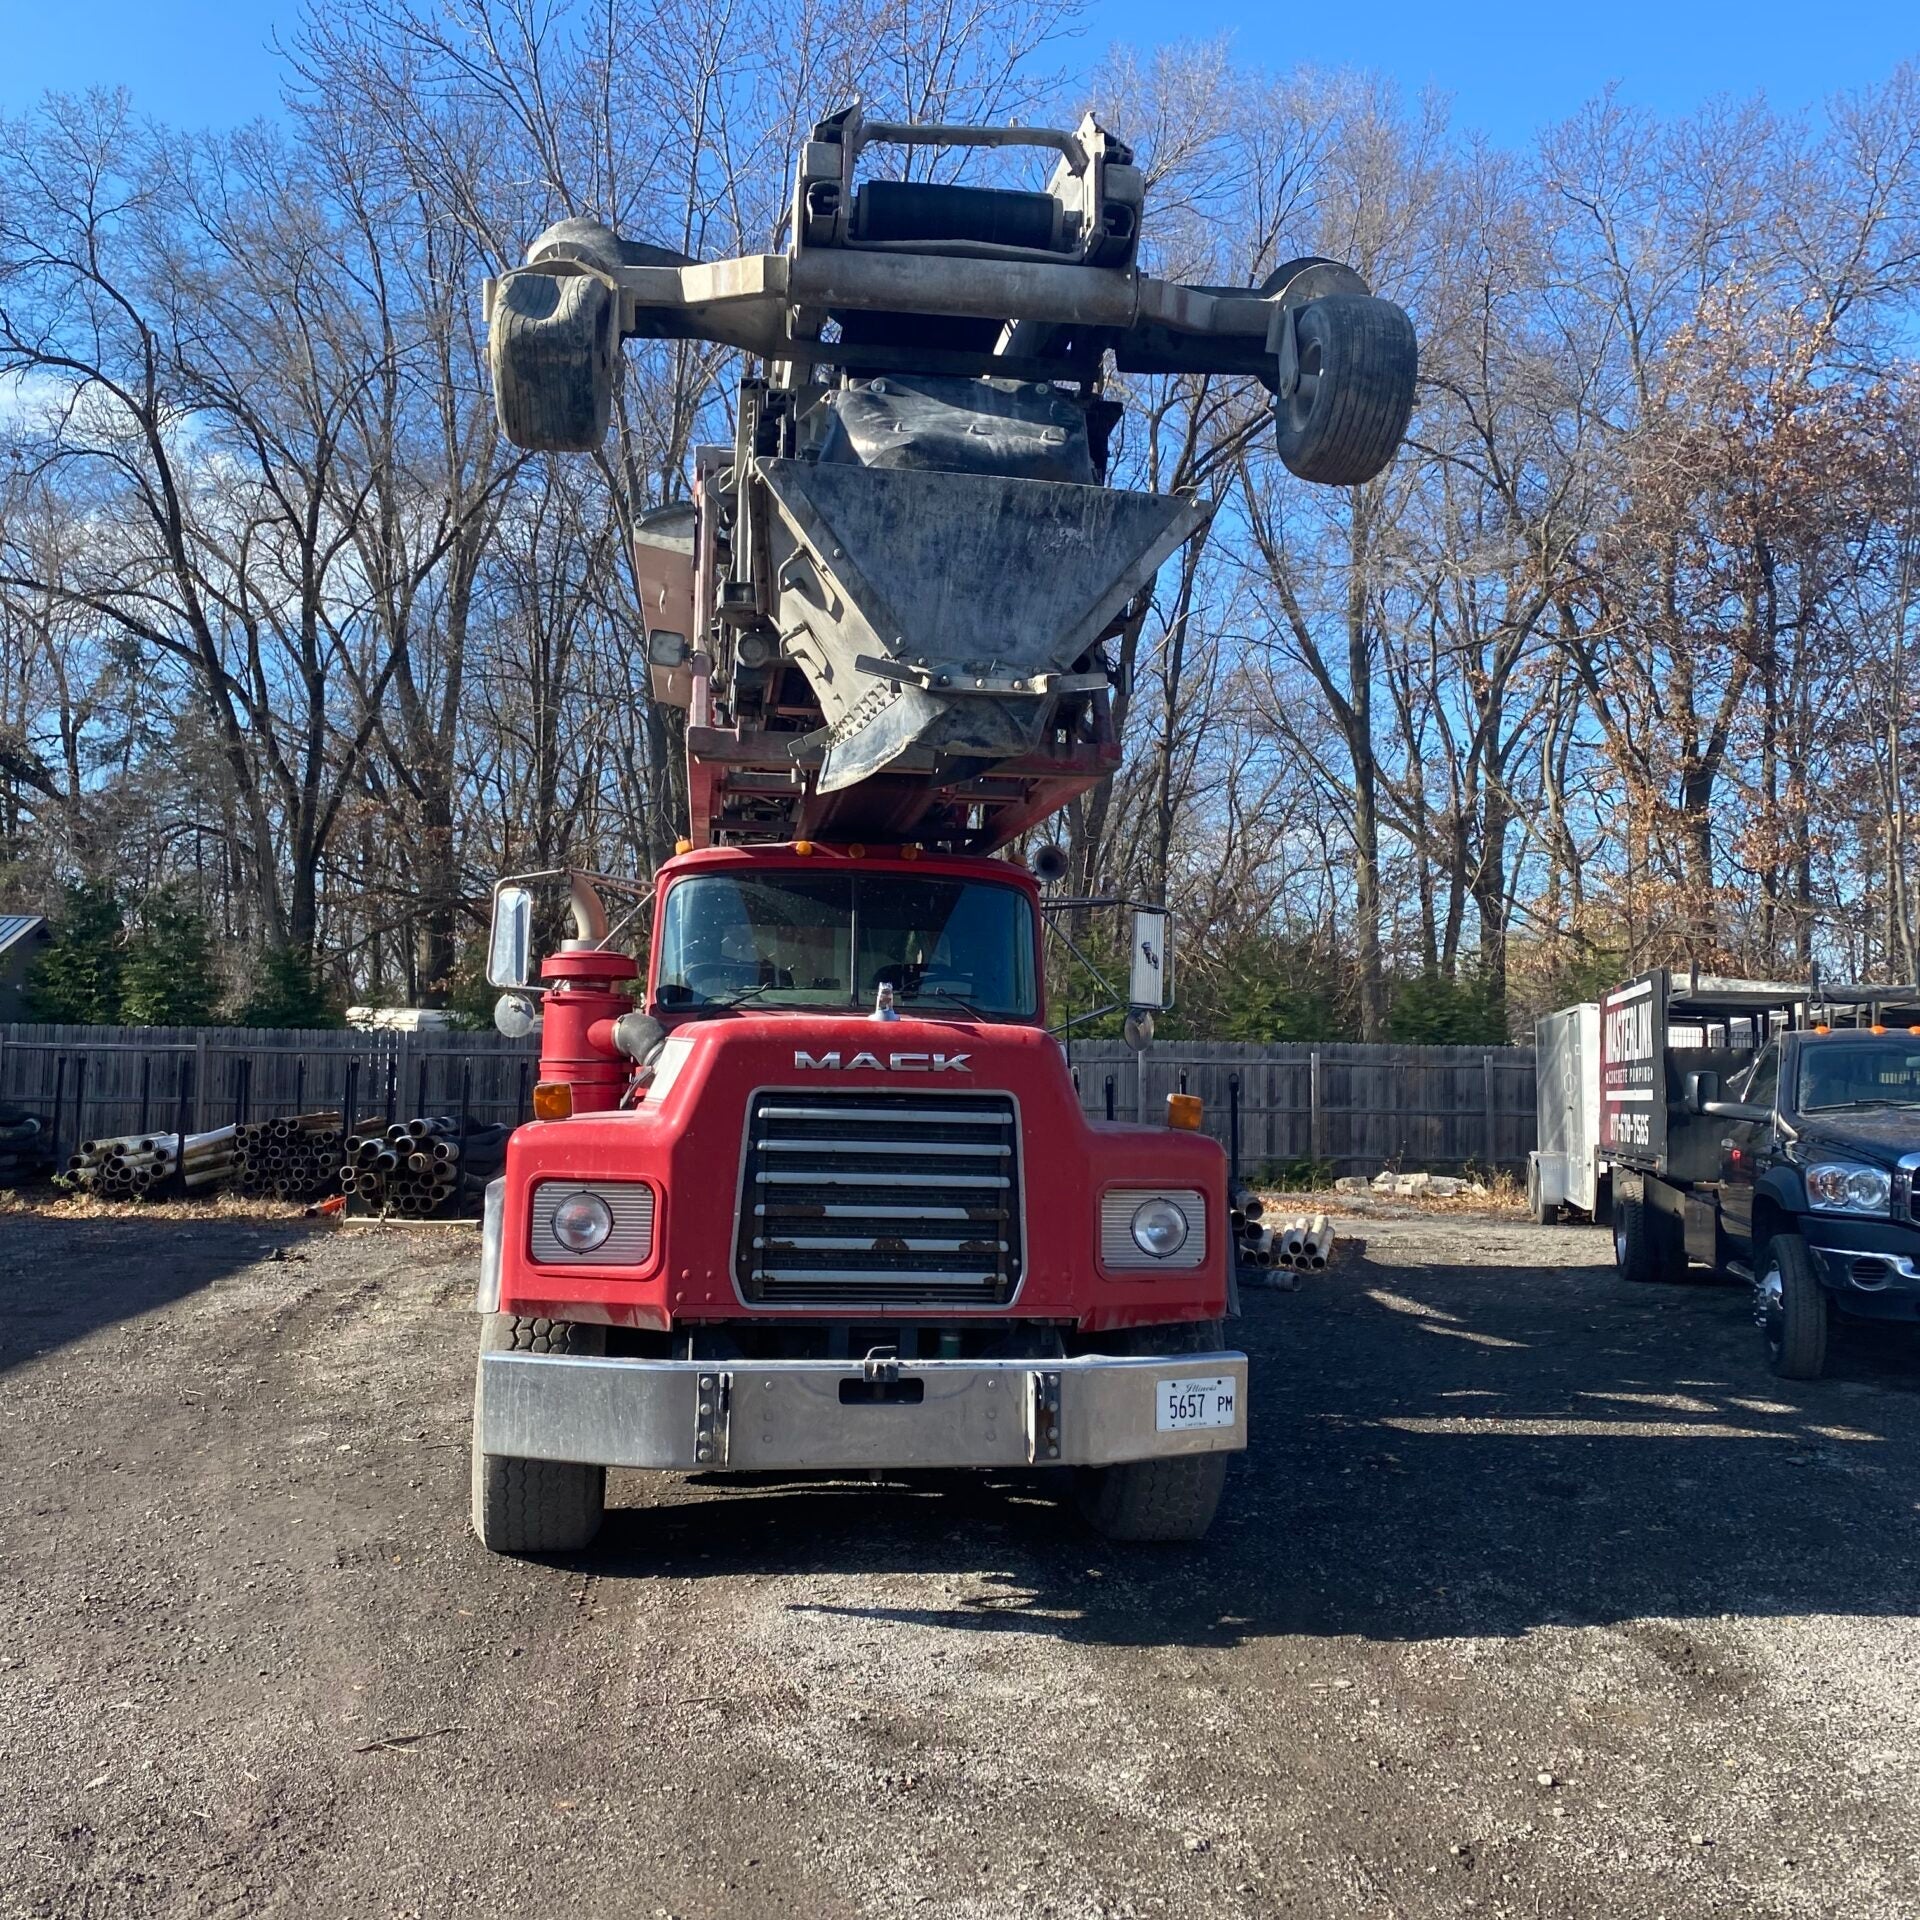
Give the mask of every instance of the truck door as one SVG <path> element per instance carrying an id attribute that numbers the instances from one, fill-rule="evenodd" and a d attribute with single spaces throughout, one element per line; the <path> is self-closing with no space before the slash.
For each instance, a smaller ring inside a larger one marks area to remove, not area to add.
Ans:
<path id="1" fill-rule="evenodd" d="M 1769 1117 L 1764 1121 L 1723 1120 L 1721 1144 L 1721 1224 L 1725 1237 L 1742 1256 L 1751 1256 L 1754 1183 L 1770 1162 L 1774 1133 L 1772 1118 L 1780 1068 L 1780 1043 L 1776 1038 L 1763 1049 L 1742 1080 L 1735 1082 L 1726 1096 L 1740 1103 L 1766 1107 Z"/>

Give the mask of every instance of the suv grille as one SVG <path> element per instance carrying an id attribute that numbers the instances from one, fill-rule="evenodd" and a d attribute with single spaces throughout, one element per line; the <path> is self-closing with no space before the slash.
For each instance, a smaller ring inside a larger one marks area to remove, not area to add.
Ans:
<path id="1" fill-rule="evenodd" d="M 1021 1269 L 1018 1138 L 1014 1105 L 1009 1097 L 809 1091 L 758 1093 L 751 1104 L 736 1246 L 736 1274 L 744 1300 L 755 1304 L 992 1307 L 1007 1304 L 1017 1288 Z"/>

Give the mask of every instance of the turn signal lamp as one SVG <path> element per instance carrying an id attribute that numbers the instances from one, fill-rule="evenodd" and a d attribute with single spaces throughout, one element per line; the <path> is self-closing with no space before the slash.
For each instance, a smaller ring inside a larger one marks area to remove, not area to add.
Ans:
<path id="1" fill-rule="evenodd" d="M 573 1090 L 570 1082 L 542 1082 L 535 1085 L 532 1098 L 534 1117 L 542 1121 L 556 1121 L 571 1117 L 573 1112 Z"/>
<path id="2" fill-rule="evenodd" d="M 1167 1125 L 1171 1128 L 1186 1130 L 1198 1130 L 1202 1124 L 1204 1103 L 1198 1094 L 1174 1092 L 1167 1096 Z"/>

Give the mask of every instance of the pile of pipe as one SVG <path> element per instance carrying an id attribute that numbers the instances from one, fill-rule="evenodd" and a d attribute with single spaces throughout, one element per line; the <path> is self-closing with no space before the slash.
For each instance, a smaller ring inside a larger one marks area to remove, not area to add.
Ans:
<path id="1" fill-rule="evenodd" d="M 48 1170 L 52 1157 L 52 1144 L 48 1130 L 40 1117 L 19 1108 L 0 1105 L 0 1187 L 16 1180 L 34 1177 Z"/>
<path id="2" fill-rule="evenodd" d="M 147 1195 L 178 1172 L 189 1190 L 227 1180 L 235 1169 L 234 1126 L 185 1136 L 184 1152 L 179 1134 L 133 1135 L 82 1141 L 57 1183 L 104 1198 L 134 1198 Z"/>
<path id="3" fill-rule="evenodd" d="M 233 1175 L 238 1191 L 246 1196 L 304 1202 L 312 1201 L 336 1191 L 343 1158 L 341 1116 L 336 1110 L 238 1125 L 225 1130 L 233 1142 Z"/>
<path id="4" fill-rule="evenodd" d="M 1240 1266 L 1320 1272 L 1330 1263 L 1335 1237 L 1325 1213 L 1296 1216 L 1274 1224 L 1265 1220 L 1265 1202 L 1249 1188 L 1238 1186 L 1233 1190 L 1230 1215 Z"/>
<path id="5" fill-rule="evenodd" d="M 345 1160 L 338 1173 L 339 1185 L 353 1207 L 427 1218 L 445 1211 L 459 1194 L 463 1145 L 458 1122 L 451 1116 L 434 1116 L 394 1122 L 377 1131 L 356 1134 L 347 1141 Z"/>

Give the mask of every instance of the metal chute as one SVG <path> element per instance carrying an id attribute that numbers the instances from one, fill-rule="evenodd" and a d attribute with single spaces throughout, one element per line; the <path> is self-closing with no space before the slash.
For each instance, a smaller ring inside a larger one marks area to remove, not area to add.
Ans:
<path id="1" fill-rule="evenodd" d="M 886 771 L 935 772 L 957 761 L 1002 762 L 1033 750 L 1046 734 L 1061 698 L 1107 686 L 1104 670 L 1074 670 L 1131 599 L 1200 524 L 1204 511 L 1190 499 L 991 474 L 883 469 L 791 459 L 761 459 L 753 469 L 774 502 L 769 538 L 782 652 L 801 668 L 818 697 L 826 728 L 817 790 L 830 794 Z"/>

